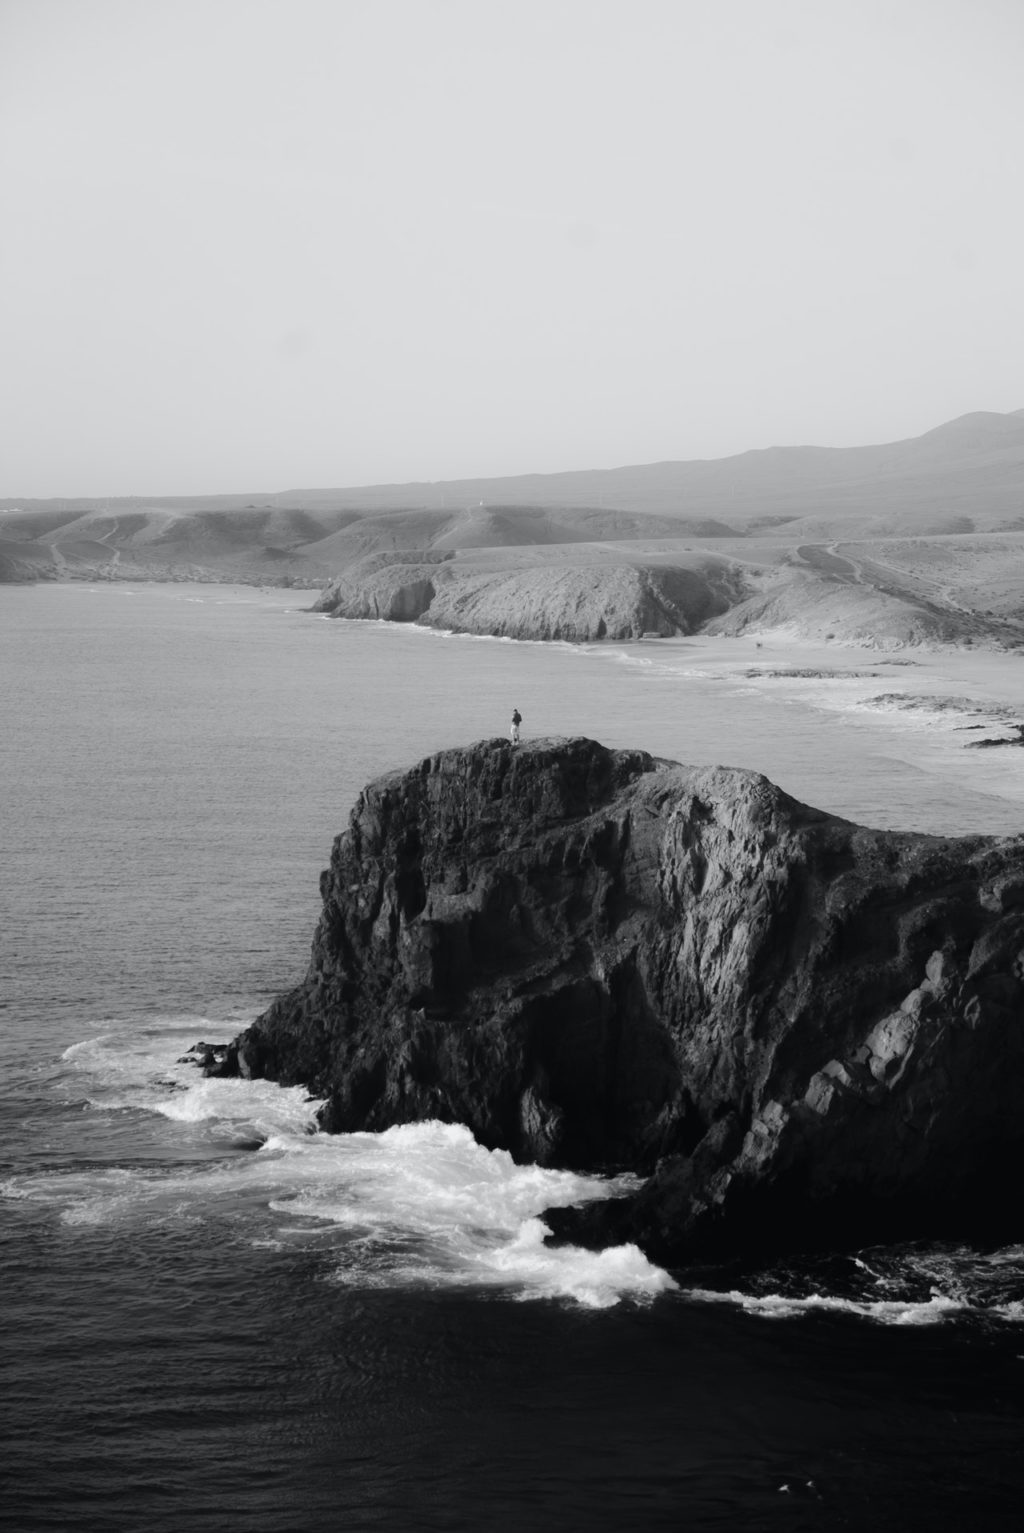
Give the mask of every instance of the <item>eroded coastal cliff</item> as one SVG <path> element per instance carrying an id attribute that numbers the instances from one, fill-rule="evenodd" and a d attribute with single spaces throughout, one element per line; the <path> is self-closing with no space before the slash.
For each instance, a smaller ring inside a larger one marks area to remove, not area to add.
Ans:
<path id="1" fill-rule="evenodd" d="M 560 1232 L 592 1243 L 633 1239 L 658 1260 L 679 1260 L 707 1248 L 1000 1231 L 1015 1220 L 1024 1134 L 1024 837 L 954 839 L 868 830 L 798 803 L 759 774 L 727 768 L 692 768 L 580 739 L 550 739 L 513 748 L 499 739 L 441 753 L 365 788 L 320 880 L 323 904 L 307 975 L 206 1067 L 304 1085 L 324 1099 L 323 1127 L 343 1132 L 435 1117 L 467 1124 L 482 1143 L 549 1166 L 635 1169 L 647 1179 L 634 1197 L 561 1215 Z"/>
<path id="2" fill-rule="evenodd" d="M 337 617 L 412 622 L 449 631 L 530 640 L 578 642 L 626 640 L 652 634 L 664 637 L 696 632 L 712 618 L 724 614 L 748 593 L 740 567 L 714 555 L 691 559 L 691 567 L 611 558 L 598 562 L 575 551 L 573 556 L 537 566 L 530 563 L 502 567 L 502 562 L 461 560 L 452 555 L 375 554 L 361 561 L 324 591 L 313 609 Z"/>

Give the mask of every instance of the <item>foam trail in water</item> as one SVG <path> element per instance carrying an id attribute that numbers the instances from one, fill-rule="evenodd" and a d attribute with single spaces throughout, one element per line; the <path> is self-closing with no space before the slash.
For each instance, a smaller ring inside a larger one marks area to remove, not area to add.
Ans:
<path id="1" fill-rule="evenodd" d="M 630 1244 L 599 1252 L 547 1244 L 543 1210 L 615 1196 L 635 1185 L 628 1176 L 608 1180 L 516 1164 L 507 1153 L 482 1148 L 466 1127 L 435 1122 L 398 1126 L 378 1134 L 325 1135 L 314 1131 L 317 1104 L 300 1088 L 282 1088 L 270 1082 L 206 1078 L 180 1056 L 197 1037 L 223 1037 L 236 1025 L 173 1017 L 142 1031 L 122 1022 L 64 1052 L 64 1090 L 77 1102 L 84 1095 L 100 1123 L 131 1111 L 151 1123 L 160 1155 L 138 1163 L 58 1170 L 12 1179 L 2 1189 L 7 1196 L 49 1204 L 69 1226 L 186 1221 L 236 1221 L 254 1246 L 280 1249 L 313 1242 L 329 1251 L 334 1281 L 353 1287 L 435 1286 L 485 1288 L 525 1298 L 562 1298 L 593 1307 L 610 1306 L 626 1296 L 645 1298 L 676 1288 L 675 1281 Z M 730 1305 L 766 1319 L 793 1319 L 815 1313 L 854 1316 L 885 1325 L 934 1325 L 954 1317 L 1020 1324 L 1024 1319 L 1024 1247 L 982 1254 L 965 1247 L 914 1247 L 869 1250 L 849 1259 L 849 1270 L 824 1274 L 818 1265 L 762 1274 L 751 1292 L 686 1288 L 680 1296 L 693 1302 Z"/>
<path id="2" fill-rule="evenodd" d="M 260 1081 L 207 1079 L 179 1057 L 188 1042 L 228 1031 L 204 1019 L 173 1018 L 142 1032 L 121 1024 L 64 1052 L 65 1088 L 78 1100 L 83 1087 L 99 1122 L 128 1109 L 164 1125 L 159 1144 L 165 1154 L 139 1163 L 56 1170 L 10 1179 L 0 1191 L 8 1197 L 52 1205 L 66 1225 L 131 1227 L 133 1223 L 237 1222 L 254 1247 L 284 1248 L 313 1241 L 330 1251 L 334 1281 L 353 1287 L 474 1287 L 530 1298 L 561 1298 L 599 1309 L 626 1297 L 649 1298 L 677 1285 L 631 1244 L 596 1253 L 569 1246 L 549 1246 L 541 1212 L 626 1192 L 632 1179 L 605 1180 L 517 1164 L 504 1152 L 483 1149 L 465 1127 L 434 1122 L 395 1127 L 379 1134 L 326 1135 L 313 1132 L 316 1104 L 302 1090 Z M 1024 1247 L 983 1255 L 966 1248 L 885 1248 L 850 1259 L 851 1292 L 819 1291 L 812 1266 L 809 1283 L 791 1270 L 780 1285 L 765 1273 L 757 1293 L 690 1288 L 680 1295 L 692 1302 L 730 1305 L 766 1319 L 792 1319 L 814 1313 L 845 1314 L 888 1325 L 930 1325 L 956 1316 L 1019 1324 L 1024 1320 Z"/>
<path id="3" fill-rule="evenodd" d="M 652 1265 L 634 1245 L 597 1252 L 545 1244 L 548 1230 L 539 1217 L 545 1208 L 574 1205 L 626 1191 L 635 1181 L 624 1176 L 611 1181 L 515 1163 L 506 1152 L 485 1150 L 464 1126 L 430 1122 L 396 1127 L 379 1134 L 356 1134 L 307 1140 L 300 1152 L 310 1163 L 310 1173 L 291 1197 L 271 1203 L 278 1212 L 351 1232 L 358 1238 L 359 1259 L 353 1267 L 350 1246 L 341 1247 L 337 1280 L 359 1283 L 370 1269 L 379 1283 L 424 1282 L 511 1288 L 524 1297 L 570 1297 L 593 1308 L 615 1304 L 623 1295 L 648 1296 L 676 1287 L 669 1275 Z"/>
<path id="4" fill-rule="evenodd" d="M 114 1024 L 111 1031 L 69 1047 L 61 1057 L 70 1072 L 64 1084 L 77 1093 L 84 1088 L 91 1105 L 106 1112 L 137 1108 L 183 1124 L 260 1122 L 264 1137 L 279 1129 L 294 1133 L 309 1132 L 314 1125 L 315 1103 L 302 1088 L 283 1088 L 266 1081 L 221 1080 L 202 1076 L 184 1053 L 202 1034 L 220 1037 L 235 1030 L 237 1025 L 197 1018 L 189 1019 L 173 1018 L 147 1030 L 127 1029 L 123 1023 Z"/>
<path id="5" fill-rule="evenodd" d="M 1024 1319 L 1024 1246 L 1010 1246 L 984 1252 L 962 1244 L 917 1242 L 866 1249 L 857 1254 L 791 1258 L 752 1276 L 750 1291 L 691 1288 L 682 1296 L 701 1303 L 729 1304 L 766 1319 L 789 1319 L 816 1313 L 853 1315 L 885 1325 L 918 1326 L 939 1324 L 950 1319 L 1020 1324 Z"/>
<path id="6" fill-rule="evenodd" d="M 522 1298 L 568 1298 L 595 1309 L 615 1304 L 626 1295 L 644 1299 L 676 1287 L 631 1244 L 596 1253 L 569 1246 L 549 1247 L 542 1211 L 615 1196 L 636 1184 L 628 1176 L 610 1180 L 516 1164 L 508 1153 L 482 1148 L 464 1126 L 431 1122 L 399 1126 L 378 1134 L 327 1135 L 314 1132 L 316 1103 L 300 1088 L 281 1088 L 270 1082 L 205 1078 L 179 1057 L 184 1041 L 218 1034 L 210 1024 L 175 1019 L 171 1027 L 127 1036 L 123 1025 L 64 1052 L 71 1090 L 82 1091 L 97 1113 L 144 1112 L 166 1122 L 172 1154 L 159 1164 L 52 1173 L 7 1186 L 6 1193 L 56 1205 L 66 1225 L 243 1217 L 255 1246 L 285 1245 L 317 1239 L 336 1252 L 335 1280 L 350 1286 L 471 1286 L 503 1290 Z"/>
<path id="7" fill-rule="evenodd" d="M 935 1294 L 927 1300 L 916 1301 L 890 1300 L 856 1300 L 824 1294 L 811 1294 L 800 1298 L 781 1294 L 752 1295 L 735 1290 L 724 1292 L 702 1289 L 682 1290 L 682 1297 L 699 1302 L 734 1305 L 748 1313 L 769 1319 L 789 1319 L 815 1312 L 856 1315 L 888 1325 L 908 1326 L 937 1324 L 967 1307 L 962 1300 Z"/>

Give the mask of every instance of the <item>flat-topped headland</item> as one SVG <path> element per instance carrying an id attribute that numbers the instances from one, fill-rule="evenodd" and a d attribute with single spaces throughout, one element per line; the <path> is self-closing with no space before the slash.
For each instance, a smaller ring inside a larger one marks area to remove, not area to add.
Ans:
<path id="1" fill-rule="evenodd" d="M 320 880 L 323 904 L 306 976 L 217 1056 L 208 1052 L 207 1069 L 303 1085 L 324 1101 L 319 1120 L 330 1131 L 376 1130 L 425 1118 L 465 1123 L 483 1144 L 544 1165 L 590 1170 L 631 1168 L 646 1179 L 634 1197 L 560 1216 L 560 1231 L 594 1244 L 632 1239 L 658 1260 L 680 1260 L 698 1251 L 903 1236 L 1005 1233 L 1017 1210 L 1009 1194 L 1024 1163 L 1024 836 L 952 838 L 866 829 L 795 801 L 761 775 L 737 769 L 689 767 L 575 737 L 511 746 L 501 739 L 445 751 L 366 786 Z"/>

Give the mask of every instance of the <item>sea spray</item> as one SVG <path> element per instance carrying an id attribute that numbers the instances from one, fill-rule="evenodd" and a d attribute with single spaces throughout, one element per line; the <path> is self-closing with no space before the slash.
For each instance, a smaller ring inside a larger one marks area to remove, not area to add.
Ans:
<path id="1" fill-rule="evenodd" d="M 638 1184 L 633 1176 L 605 1178 L 518 1164 L 506 1152 L 487 1150 L 461 1125 L 432 1122 L 402 1125 L 378 1134 L 325 1135 L 314 1131 L 317 1102 L 301 1089 L 268 1082 L 203 1078 L 177 1052 L 189 1025 L 176 1018 L 173 1030 L 127 1033 L 119 1028 L 67 1048 L 63 1060 L 94 1113 L 150 1113 L 177 1127 L 180 1154 L 209 1155 L 191 1165 L 104 1167 L 16 1178 L 5 1186 L 6 1195 L 54 1205 L 65 1226 L 131 1225 L 244 1217 L 252 1244 L 262 1247 L 312 1240 L 333 1252 L 330 1276 L 347 1287 L 426 1286 L 503 1291 L 522 1299 L 564 1299 L 592 1308 L 607 1308 L 624 1298 L 647 1299 L 674 1289 L 675 1281 L 630 1244 L 599 1252 L 550 1243 L 542 1211 L 620 1195 Z"/>

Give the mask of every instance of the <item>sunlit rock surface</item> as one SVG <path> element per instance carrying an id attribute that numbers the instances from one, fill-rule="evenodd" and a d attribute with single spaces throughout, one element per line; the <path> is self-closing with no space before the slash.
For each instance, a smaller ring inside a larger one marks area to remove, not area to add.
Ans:
<path id="1" fill-rule="evenodd" d="M 610 555 L 602 562 L 555 562 L 538 566 L 478 568 L 448 555 L 383 554 L 368 557 L 328 587 L 315 607 L 336 617 L 412 621 L 443 630 L 520 639 L 584 642 L 638 638 L 647 632 L 665 636 L 694 633 L 711 617 L 725 612 L 746 588 L 738 571 L 721 559 L 694 560 L 694 568 L 614 562 Z"/>

